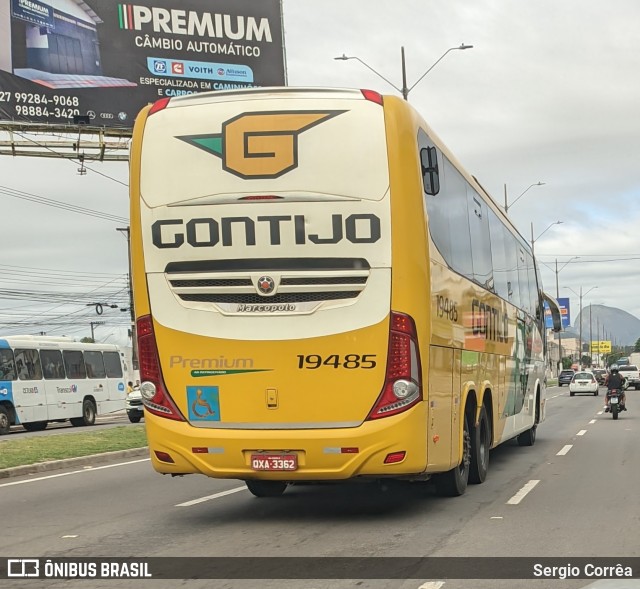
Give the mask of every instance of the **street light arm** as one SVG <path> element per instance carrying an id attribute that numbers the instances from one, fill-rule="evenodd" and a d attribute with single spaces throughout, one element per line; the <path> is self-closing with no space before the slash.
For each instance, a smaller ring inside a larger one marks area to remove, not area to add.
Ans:
<path id="1" fill-rule="evenodd" d="M 559 220 L 557 221 L 552 223 L 534 239 L 531 241 L 534 243 L 539 240 L 541 236 L 545 233 L 552 227 L 556 225 L 561 224 L 564 222 Z"/>
<path id="2" fill-rule="evenodd" d="M 558 273 L 563 269 L 570 263 L 574 260 L 580 258 L 580 256 L 575 256 L 571 258 L 561 266 L 559 270 L 557 270 L 557 274 Z"/>
<path id="3" fill-rule="evenodd" d="M 407 95 L 429 72 L 433 70 L 436 65 L 451 51 L 456 50 L 463 50 L 473 48 L 473 45 L 466 45 L 463 43 L 458 47 L 454 47 L 450 48 L 432 65 L 425 71 L 422 75 L 411 87 L 406 90 Z"/>
<path id="4" fill-rule="evenodd" d="M 535 186 L 540 186 L 546 184 L 543 182 L 539 182 L 532 184 L 523 192 L 511 203 L 507 205 L 507 208 L 512 206 L 525 195 L 528 190 Z"/>
<path id="5" fill-rule="evenodd" d="M 375 74 L 386 82 L 391 86 L 398 92 L 402 93 L 402 89 L 399 88 L 389 80 L 382 75 L 357 56 L 347 56 L 344 54 L 339 57 L 335 57 L 334 60 L 356 60 L 359 62 Z"/>

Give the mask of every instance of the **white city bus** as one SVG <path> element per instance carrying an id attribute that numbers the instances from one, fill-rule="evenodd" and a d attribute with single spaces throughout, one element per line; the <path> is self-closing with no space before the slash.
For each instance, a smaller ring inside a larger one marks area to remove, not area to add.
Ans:
<path id="1" fill-rule="evenodd" d="M 11 425 L 21 425 L 30 432 L 44 429 L 49 422 L 69 420 L 74 426 L 93 425 L 98 414 L 108 413 L 123 409 L 126 393 L 122 356 L 118 346 L 111 344 L 99 344 L 79 343 L 65 337 L 11 336 L 0 338 L 0 435 L 8 433 Z"/>

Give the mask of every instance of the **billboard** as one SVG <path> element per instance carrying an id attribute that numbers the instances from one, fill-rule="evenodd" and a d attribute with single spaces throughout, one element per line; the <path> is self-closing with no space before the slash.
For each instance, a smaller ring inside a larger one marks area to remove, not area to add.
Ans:
<path id="1" fill-rule="evenodd" d="M 563 330 L 571 325 L 570 316 L 570 298 L 558 298 L 557 300 L 560 310 Z M 550 309 L 549 309 L 547 304 L 545 303 L 545 326 L 548 330 L 553 328 L 553 322 Z"/>
<path id="2" fill-rule="evenodd" d="M 611 341 L 591 341 L 591 353 L 607 354 L 611 353 L 612 349 L 612 345 Z"/>
<path id="3" fill-rule="evenodd" d="M 207 91 L 263 86 L 281 86 L 286 83 L 281 0 L 135 0 L 135 4 L 124 4 L 111 0 L 0 0 L 0 120 L 64 125 L 77 123 L 77 116 L 89 117 L 83 121 L 89 125 L 130 128 L 138 111 L 146 104 L 162 98 Z"/>

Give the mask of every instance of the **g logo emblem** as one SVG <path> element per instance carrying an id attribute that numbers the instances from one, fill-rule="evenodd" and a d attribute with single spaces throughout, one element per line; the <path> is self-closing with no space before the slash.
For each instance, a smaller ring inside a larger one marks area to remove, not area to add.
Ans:
<path id="1" fill-rule="evenodd" d="M 215 155 L 221 157 L 223 169 L 241 178 L 249 179 L 264 178 L 277 178 L 298 167 L 298 136 L 303 132 L 346 111 L 275 111 L 270 112 L 244 113 L 225 122 L 222 126 L 222 134 L 183 136 L 177 138 Z"/>
<path id="2" fill-rule="evenodd" d="M 270 294 L 274 291 L 275 287 L 275 281 L 271 277 L 267 276 L 261 276 L 257 281 L 257 287 L 260 293 L 266 295 Z"/>

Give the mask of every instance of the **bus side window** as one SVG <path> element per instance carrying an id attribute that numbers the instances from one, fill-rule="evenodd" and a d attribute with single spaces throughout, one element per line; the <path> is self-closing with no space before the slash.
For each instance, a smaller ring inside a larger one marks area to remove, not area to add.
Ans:
<path id="1" fill-rule="evenodd" d="M 86 378 L 86 370 L 82 352 L 77 350 L 73 351 L 65 350 L 63 354 L 66 371 L 68 377 L 74 379 L 82 378 L 81 379 Z"/>
<path id="2" fill-rule="evenodd" d="M 439 172 L 437 160 L 437 152 L 435 147 L 425 147 L 420 150 L 420 155 L 422 172 L 424 188 L 424 192 L 429 195 L 437 195 L 440 189 Z"/>
<path id="3" fill-rule="evenodd" d="M 64 379 L 65 375 L 62 363 L 62 354 L 60 350 L 42 350 L 41 355 L 44 377 L 46 379 Z"/>
<path id="4" fill-rule="evenodd" d="M 108 378 L 123 378 L 123 370 L 121 361 L 120 356 L 118 352 L 112 352 L 106 351 L 102 353 L 106 370 L 106 374 Z"/>
<path id="5" fill-rule="evenodd" d="M 102 353 L 98 351 L 85 351 L 84 354 L 85 362 L 87 370 L 87 376 L 90 378 L 105 378 L 106 374 Z"/>
<path id="6" fill-rule="evenodd" d="M 18 378 L 22 380 L 42 380 L 42 374 L 40 358 L 37 350 L 33 349 L 16 349 L 15 351 L 16 365 L 18 373 Z"/>
<path id="7" fill-rule="evenodd" d="M 13 351 L 9 349 L 0 349 L 0 380 L 6 380 L 4 381 L 15 380 L 17 378 L 15 365 Z"/>

